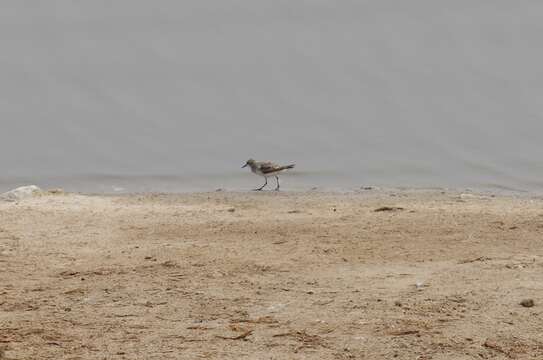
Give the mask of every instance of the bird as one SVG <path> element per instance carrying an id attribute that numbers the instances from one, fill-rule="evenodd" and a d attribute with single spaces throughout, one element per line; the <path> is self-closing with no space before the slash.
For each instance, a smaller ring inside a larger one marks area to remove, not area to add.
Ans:
<path id="1" fill-rule="evenodd" d="M 253 190 L 256 191 L 261 191 L 267 184 L 267 178 L 271 176 L 275 177 L 277 182 L 277 186 L 275 189 L 277 192 L 280 188 L 279 179 L 277 175 L 285 170 L 294 168 L 296 164 L 284 165 L 279 165 L 272 162 L 264 161 L 257 161 L 250 159 L 241 167 L 244 168 L 249 166 L 252 172 L 257 175 L 263 176 L 265 179 L 265 183 L 259 188 Z"/>

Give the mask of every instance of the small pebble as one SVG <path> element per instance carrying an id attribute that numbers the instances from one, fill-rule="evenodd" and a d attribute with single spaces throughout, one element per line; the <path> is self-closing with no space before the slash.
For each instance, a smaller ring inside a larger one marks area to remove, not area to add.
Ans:
<path id="1" fill-rule="evenodd" d="M 521 306 L 526 307 L 532 307 L 534 306 L 534 302 L 533 299 L 525 299 L 520 302 L 520 304 Z"/>
<path id="2" fill-rule="evenodd" d="M 59 188 L 57 189 L 52 189 L 48 190 L 49 194 L 63 194 L 64 192 L 64 190 Z"/>

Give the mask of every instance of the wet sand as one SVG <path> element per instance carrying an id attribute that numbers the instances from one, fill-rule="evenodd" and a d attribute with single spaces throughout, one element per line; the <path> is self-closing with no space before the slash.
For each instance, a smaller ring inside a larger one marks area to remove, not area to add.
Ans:
<path id="1" fill-rule="evenodd" d="M 0 204 L 0 359 L 528 359 L 543 358 L 543 199 L 425 191 L 368 191 L 347 194 L 310 192 L 214 193 L 171 195 L 88 196 L 73 194 L 49 194 L 13 203 Z M 521 300 L 533 299 L 534 307 L 521 306 Z"/>

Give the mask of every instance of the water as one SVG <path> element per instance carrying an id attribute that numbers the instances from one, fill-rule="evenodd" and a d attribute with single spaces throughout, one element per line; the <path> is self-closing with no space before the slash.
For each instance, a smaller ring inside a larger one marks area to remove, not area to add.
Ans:
<path id="1" fill-rule="evenodd" d="M 72 2 L 68 0 L 37 3 L 13 0 L 0 3 L 0 167 L 0 191 L 27 182 L 79 191 L 182 191 L 248 188 L 261 183 L 239 168 L 249 157 L 297 163 L 297 170 L 283 178 L 284 189 L 353 188 L 361 185 L 498 189 L 543 193 L 543 171 L 541 141 L 543 130 L 543 3 L 535 1 L 381 1 L 277 0 L 148 1 L 132 0 Z"/>

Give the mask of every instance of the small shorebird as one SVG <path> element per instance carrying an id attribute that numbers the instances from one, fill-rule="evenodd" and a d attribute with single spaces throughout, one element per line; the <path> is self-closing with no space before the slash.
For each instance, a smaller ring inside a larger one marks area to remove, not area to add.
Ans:
<path id="1" fill-rule="evenodd" d="M 285 170 L 294 168 L 295 164 L 283 166 L 270 162 L 256 161 L 250 158 L 242 168 L 249 166 L 252 172 L 265 178 L 265 182 L 263 186 L 253 190 L 258 191 L 263 189 L 267 184 L 267 178 L 271 176 L 275 177 L 277 182 L 277 186 L 274 190 L 278 191 L 280 187 L 279 182 L 279 177 L 276 175 Z"/>

